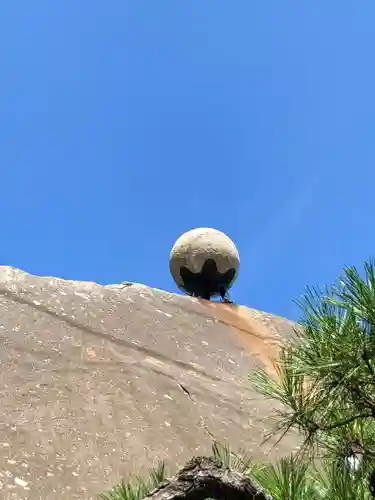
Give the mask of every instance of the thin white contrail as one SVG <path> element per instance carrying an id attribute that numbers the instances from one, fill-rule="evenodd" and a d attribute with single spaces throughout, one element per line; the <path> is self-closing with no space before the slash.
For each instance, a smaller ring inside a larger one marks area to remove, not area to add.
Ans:
<path id="1" fill-rule="evenodd" d="M 267 271 L 267 263 L 275 259 L 279 260 L 278 256 L 284 255 L 290 245 L 298 245 L 298 229 L 303 222 L 317 195 L 320 177 L 317 177 L 305 184 L 305 186 L 296 190 L 292 196 L 287 199 L 277 212 L 275 212 L 261 232 L 253 239 L 251 239 L 251 233 L 246 240 L 245 245 L 242 244 L 240 250 L 241 254 L 242 272 L 249 276 L 249 281 L 252 286 L 262 278 Z"/>

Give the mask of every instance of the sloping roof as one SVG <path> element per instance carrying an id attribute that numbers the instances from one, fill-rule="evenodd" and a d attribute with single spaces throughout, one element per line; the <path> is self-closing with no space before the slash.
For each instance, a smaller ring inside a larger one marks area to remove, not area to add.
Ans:
<path id="1" fill-rule="evenodd" d="M 127 476 L 144 472 L 164 459 L 173 469 L 184 464 L 192 455 L 210 453 L 213 436 L 222 442 L 249 451 L 257 459 L 274 459 L 299 445 L 296 437 L 285 438 L 276 448 L 260 447 L 263 432 L 269 428 L 268 420 L 273 405 L 252 392 L 248 382 L 248 374 L 259 362 L 272 373 L 272 360 L 277 354 L 277 339 L 293 335 L 293 322 L 247 308 L 194 299 L 135 284 L 103 286 L 94 283 L 68 281 L 50 277 L 36 277 L 13 268 L 0 267 L 1 415 L 0 428 L 0 496 L 4 499 L 91 499 Z"/>

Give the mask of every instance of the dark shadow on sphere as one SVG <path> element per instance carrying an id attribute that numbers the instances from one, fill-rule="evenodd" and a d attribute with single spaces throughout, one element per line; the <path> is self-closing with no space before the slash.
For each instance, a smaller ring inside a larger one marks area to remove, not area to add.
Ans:
<path id="1" fill-rule="evenodd" d="M 197 273 L 193 273 L 185 266 L 180 268 L 180 275 L 183 282 L 183 288 L 187 294 L 202 298 L 208 300 L 212 297 L 210 296 L 219 295 L 224 299 L 229 287 L 235 276 L 236 270 L 232 268 L 223 273 L 219 273 L 216 263 L 213 259 L 207 259 L 204 264 L 201 271 Z"/>

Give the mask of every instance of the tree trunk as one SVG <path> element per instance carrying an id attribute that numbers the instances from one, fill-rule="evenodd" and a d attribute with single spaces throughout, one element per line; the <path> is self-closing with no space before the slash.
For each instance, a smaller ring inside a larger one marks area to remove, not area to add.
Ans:
<path id="1" fill-rule="evenodd" d="M 148 495 L 144 500 L 203 500 L 209 498 L 220 500 L 270 500 L 272 499 L 252 484 L 248 478 L 225 467 L 217 460 L 205 457 L 195 457 L 186 464 L 172 479 L 165 481 L 157 488 Z"/>

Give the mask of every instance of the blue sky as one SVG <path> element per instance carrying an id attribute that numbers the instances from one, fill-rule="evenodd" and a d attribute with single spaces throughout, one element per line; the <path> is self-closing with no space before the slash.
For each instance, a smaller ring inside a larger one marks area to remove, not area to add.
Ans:
<path id="1" fill-rule="evenodd" d="M 236 242 L 241 255 L 241 272 L 232 294 L 236 302 L 296 319 L 299 314 L 292 302 L 309 285 L 331 283 L 346 265 L 357 265 L 374 254 L 375 108 L 374 1 L 306 1 L 112 0 L 108 2 L 93 0 L 14 0 L 0 3 L 0 43 L 2 51 L 0 70 L 1 237 L 0 264 L 18 267 L 30 273 L 106 283 L 134 281 L 175 292 L 167 262 L 171 246 L 180 234 L 195 227 L 213 227 L 224 231 Z"/>

